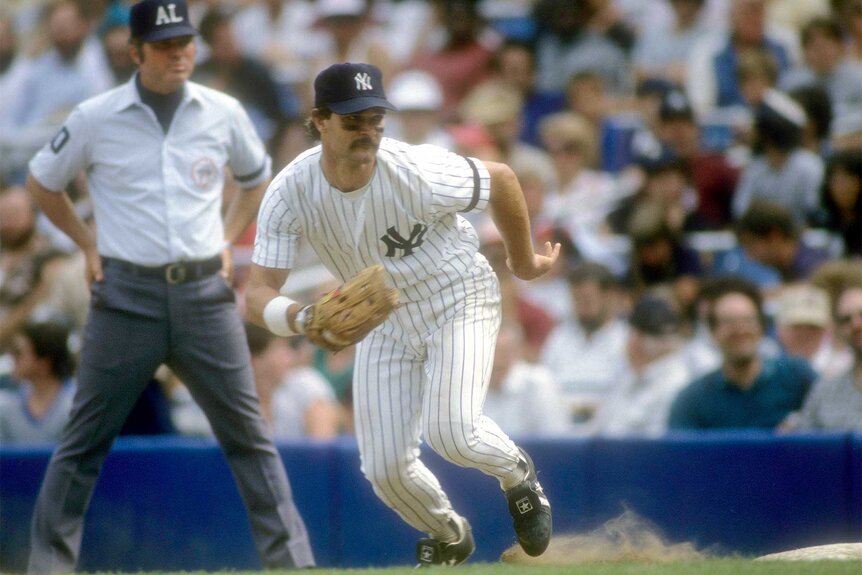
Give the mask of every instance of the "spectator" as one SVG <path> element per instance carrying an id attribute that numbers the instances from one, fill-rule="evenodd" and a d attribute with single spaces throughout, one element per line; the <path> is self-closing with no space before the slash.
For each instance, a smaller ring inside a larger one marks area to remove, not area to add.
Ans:
<path id="1" fill-rule="evenodd" d="M 770 200 L 778 203 L 790 210 L 798 225 L 805 225 L 817 209 L 824 172 L 824 163 L 820 156 L 802 147 L 801 142 L 802 132 L 806 125 L 806 117 L 802 108 L 787 95 L 774 90 L 767 93 L 755 113 L 755 157 L 745 169 L 735 192 L 732 205 L 734 217 L 740 217 L 755 199 Z"/>
<path id="2" fill-rule="evenodd" d="M 568 431 L 569 421 L 562 397 L 552 373 L 545 367 L 525 360 L 522 355 L 524 340 L 520 323 L 503 320 L 498 336 L 488 391 L 482 413 L 498 423 L 502 430 L 512 437 L 564 435 Z"/>
<path id="3" fill-rule="evenodd" d="M 669 3 L 673 11 L 673 21 L 671 25 L 644 30 L 636 41 L 632 58 L 635 65 L 635 73 L 639 80 L 650 78 L 662 78 L 684 86 L 686 79 L 686 64 L 694 45 L 709 32 L 701 23 L 700 17 L 705 0 L 674 0 Z"/>
<path id="4" fill-rule="evenodd" d="M 809 246 L 802 238 L 800 227 L 793 219 L 789 211 L 781 205 L 766 201 L 758 201 L 753 204 L 739 220 L 736 227 L 738 242 L 747 257 L 778 272 L 785 283 L 807 279 L 820 264 L 829 259 L 829 254 L 825 249 Z"/>
<path id="5" fill-rule="evenodd" d="M 369 10 L 370 3 L 365 0 L 318 0 L 315 2 L 316 20 L 313 26 L 321 33 L 314 39 L 310 62 L 311 76 L 332 64 L 344 62 L 367 62 L 380 68 L 386 78 L 391 78 L 395 63 L 385 37 L 384 30 L 373 20 Z"/>
<path id="6" fill-rule="evenodd" d="M 680 391 L 673 402 L 669 417 L 670 429 L 776 428 L 790 412 L 799 409 L 816 375 L 805 360 L 784 355 L 773 358 L 763 358 L 759 352 L 766 326 L 762 305 L 762 297 L 756 285 L 744 280 L 725 283 L 716 295 L 709 314 L 710 330 L 721 352 L 722 364 L 719 369 L 696 379 Z"/>
<path id="7" fill-rule="evenodd" d="M 503 323 L 517 324 L 519 333 L 515 334 L 521 348 L 519 356 L 528 362 L 537 362 L 541 349 L 555 325 L 556 321 L 550 313 L 540 306 L 526 298 L 523 293 L 524 283 L 518 281 L 506 264 L 506 253 L 502 237 L 493 222 L 489 217 L 480 223 L 477 230 L 481 244 L 480 251 L 488 261 L 497 276 L 500 286 Z"/>
<path id="8" fill-rule="evenodd" d="M 227 13 L 215 8 L 206 13 L 200 23 L 200 35 L 210 48 L 209 57 L 196 67 L 194 79 L 208 86 L 225 92 L 237 98 L 242 104 L 252 121 L 259 136 L 266 142 L 271 154 L 275 154 L 293 117 L 299 112 L 293 95 L 275 82 L 270 69 L 259 60 L 243 55 L 236 40 L 232 26 L 232 17 Z"/>
<path id="9" fill-rule="evenodd" d="M 591 12 L 587 26 L 590 31 L 602 34 L 617 46 L 628 56 L 633 49 L 636 33 L 633 26 L 629 23 L 618 8 L 616 0 L 585 0 Z"/>
<path id="10" fill-rule="evenodd" d="M 407 62 L 407 67 L 422 69 L 432 74 L 439 82 L 443 91 L 443 117 L 448 120 L 455 116 L 458 105 L 470 91 L 490 76 L 494 53 L 501 39 L 496 35 L 488 33 L 475 0 L 434 0 L 433 5 L 438 21 L 442 26 L 441 36 L 436 44 L 418 49 L 415 55 Z"/>
<path id="11" fill-rule="evenodd" d="M 654 152 L 644 153 L 638 156 L 636 163 L 642 175 L 642 184 L 635 194 L 624 199 L 618 208 L 608 215 L 607 222 L 616 233 L 630 233 L 633 219 L 636 218 L 642 206 L 654 205 L 660 210 L 666 225 L 674 233 L 693 231 L 708 227 L 707 223 L 702 221 L 696 209 L 698 200 L 696 191 L 691 185 L 687 163 L 667 146 L 663 146 Z"/>
<path id="12" fill-rule="evenodd" d="M 662 78 L 647 78 L 638 82 L 632 107 L 637 122 L 629 144 L 629 154 L 635 157 L 642 154 L 655 152 L 661 144 L 658 139 L 657 133 L 659 125 L 659 112 L 668 93 L 674 91 L 682 93 L 678 85 Z M 628 157 L 623 161 L 629 161 Z"/>
<path id="13" fill-rule="evenodd" d="M 824 88 L 813 84 L 806 84 L 793 89 L 787 94 L 792 98 L 803 108 L 807 119 L 802 135 L 801 142 L 804 148 L 816 154 L 823 156 L 828 154 L 830 148 L 829 141 L 833 119 L 833 113 L 831 101 L 829 95 Z"/>
<path id="14" fill-rule="evenodd" d="M 443 102 L 442 90 L 437 80 L 429 73 L 419 70 L 405 70 L 394 77 L 387 91 L 390 100 L 397 109 L 387 121 L 386 131 L 390 136 L 414 145 L 425 144 L 433 144 L 449 149 L 455 145 L 453 139 L 441 126 L 441 113 Z"/>
<path id="15" fill-rule="evenodd" d="M 494 64 L 495 74 L 499 81 L 518 90 L 522 98 L 522 128 L 519 140 L 536 147 L 541 145 L 538 129 L 540 120 L 549 114 L 561 111 L 566 107 L 565 98 L 561 91 L 543 91 L 538 89 L 536 82 L 537 73 L 534 47 L 524 42 L 510 39 L 503 42 L 495 53 Z"/>
<path id="16" fill-rule="evenodd" d="M 62 267 L 61 253 L 54 248 L 45 236 L 39 233 L 36 227 L 37 209 L 24 186 L 13 186 L 0 190 L 0 278 L 0 345 L 0 351 L 5 350 L 11 343 L 12 337 L 50 295 L 53 279 Z"/>
<path id="17" fill-rule="evenodd" d="M 76 104 L 113 86 L 111 74 L 106 65 L 100 44 L 90 34 L 90 24 L 82 11 L 81 3 L 71 0 L 58 0 L 47 5 L 44 18 L 47 38 L 50 44 L 49 50 L 30 62 L 19 88 L 21 95 L 19 108 L 13 114 L 17 129 L 32 128 L 46 128 L 51 129 L 60 124 Z"/>
<path id="18" fill-rule="evenodd" d="M 703 116 L 717 108 L 747 107 L 739 85 L 737 71 L 739 54 L 746 49 L 762 49 L 772 54 L 778 64 L 779 76 L 793 65 L 796 59 L 796 43 L 791 34 L 783 30 L 768 29 L 765 17 L 766 0 L 732 0 L 729 8 L 730 18 L 730 28 L 718 37 L 708 36 L 702 38 L 694 47 L 689 57 L 686 88 L 697 114 Z"/>
<path id="19" fill-rule="evenodd" d="M 490 80 L 480 84 L 467 95 L 459 106 L 459 115 L 466 123 L 479 125 L 487 131 L 500 155 L 496 160 L 512 165 L 535 165 L 545 174 L 554 173 L 550 157 L 543 149 L 524 143 L 519 139 L 522 125 L 522 108 L 523 102 L 521 94 L 516 88 L 495 80 Z M 546 185 L 552 185 L 556 182 L 549 181 Z"/>
<path id="20" fill-rule="evenodd" d="M 840 151 L 858 149 L 862 149 L 862 111 L 843 114 L 842 122 L 832 122 L 831 126 L 829 143 L 832 151 Z"/>
<path id="21" fill-rule="evenodd" d="M 585 262 L 572 269 L 568 276 L 574 317 L 563 322 L 552 331 L 541 352 L 540 363 L 550 369 L 557 379 L 573 423 L 580 427 L 587 423 L 618 380 L 619 372 L 624 362 L 624 351 L 628 328 L 623 320 L 618 319 L 616 311 L 617 282 L 609 269 L 599 263 Z"/>
<path id="22" fill-rule="evenodd" d="M 782 87 L 788 91 L 803 85 L 815 84 L 825 88 L 830 97 L 836 121 L 841 121 L 842 115 L 849 112 L 862 110 L 862 62 L 852 59 L 844 53 L 844 33 L 838 21 L 828 18 L 817 18 L 808 23 L 803 29 L 801 35 L 805 65 L 788 72 L 782 80 Z"/>
<path id="23" fill-rule="evenodd" d="M 99 33 L 107 64 L 111 72 L 114 86 L 127 82 L 132 76 L 136 69 L 134 62 L 130 55 L 128 47 L 130 36 L 128 8 L 118 3 L 112 5 L 99 27 Z"/>
<path id="24" fill-rule="evenodd" d="M 8 134 L 16 123 L 12 111 L 18 109 L 18 102 L 22 95 L 20 88 L 23 81 L 26 65 L 19 43 L 19 38 L 12 13 L 4 7 L 0 12 L 0 102 L 4 102 L 0 109 L 0 132 Z M 4 164 L 0 162 L 0 169 Z M 5 135 L 1 139 L 6 140 Z"/>
<path id="25" fill-rule="evenodd" d="M 829 378 L 822 378 L 816 383 L 798 414 L 789 418 L 786 423 L 789 428 L 804 429 L 858 431 L 862 430 L 862 284 L 847 286 L 840 294 L 835 307 L 837 324 L 843 338 L 848 342 L 853 354 L 852 365 L 839 375 Z"/>
<path id="26" fill-rule="evenodd" d="M 13 376 L 20 387 L 16 392 L 0 390 L 0 442 L 56 442 L 69 417 L 75 390 L 75 384 L 73 378 L 74 360 L 68 345 L 69 331 L 60 323 L 34 323 L 30 322 L 23 325 L 15 335 L 12 354 L 14 358 Z"/>
<path id="27" fill-rule="evenodd" d="M 770 0 L 767 5 L 767 21 L 773 25 L 778 25 L 792 31 L 799 31 L 809 22 L 815 18 L 830 16 L 830 0 Z"/>
<path id="28" fill-rule="evenodd" d="M 685 344 L 683 350 L 684 357 L 692 378 L 697 378 L 719 368 L 722 362 L 722 353 L 711 332 L 709 320 L 714 302 L 719 297 L 730 287 L 735 287 L 739 282 L 741 276 L 733 275 L 719 275 L 719 276 L 704 278 L 701 282 L 697 296 L 692 306 L 686 312 L 690 326 L 687 331 L 691 334 Z M 778 343 L 770 337 L 763 337 L 759 347 L 759 353 L 761 357 L 766 358 L 777 357 L 781 352 Z"/>
<path id="29" fill-rule="evenodd" d="M 545 117 L 540 124 L 540 135 L 545 148 L 550 156 L 558 184 L 558 190 L 545 198 L 544 209 L 548 219 L 563 227 L 580 252 L 590 259 L 600 260 L 616 267 L 624 267 L 614 260 L 613 248 L 604 241 L 604 219 L 621 199 L 621 191 L 613 177 L 597 168 L 599 152 L 599 137 L 596 128 L 581 116 L 572 112 L 560 112 Z"/>
<path id="30" fill-rule="evenodd" d="M 568 0 L 541 0 L 535 4 L 534 16 L 540 28 L 537 41 L 538 88 L 545 91 L 562 91 L 568 79 L 581 72 L 588 71 L 596 72 L 602 77 L 609 92 L 615 96 L 628 94 L 633 91 L 632 70 L 626 54 L 607 32 L 590 26 L 590 21 L 596 14 L 596 9 L 587 2 L 572 2 Z"/>
<path id="31" fill-rule="evenodd" d="M 655 437 L 666 432 L 669 408 L 677 394 L 691 379 L 680 349 L 683 343 L 680 318 L 670 302 L 656 295 L 647 295 L 638 300 L 629 319 L 629 332 L 626 346 L 627 372 L 602 404 L 591 425 L 591 431 L 600 435 L 615 436 L 630 435 Z"/>
<path id="32" fill-rule="evenodd" d="M 843 242 L 845 254 L 849 256 L 862 256 L 862 148 L 836 151 L 828 160 L 822 202 L 822 212 L 820 221 L 826 228 L 840 237 Z"/>
<path id="33" fill-rule="evenodd" d="M 833 7 L 833 11 L 844 25 L 846 34 L 846 52 L 853 59 L 857 61 L 862 61 L 862 0 L 832 0 Z"/>
<path id="34" fill-rule="evenodd" d="M 341 409 L 329 384 L 316 369 L 302 365 L 301 346 L 308 344 L 299 338 L 286 339 L 277 337 L 266 329 L 246 322 L 246 335 L 252 358 L 251 362 L 260 403 L 261 413 L 276 440 L 296 439 L 304 437 L 324 440 L 333 438 L 338 434 L 341 423 Z"/>
<path id="35" fill-rule="evenodd" d="M 740 93 L 747 109 L 754 109 L 760 105 L 768 91 L 777 87 L 780 69 L 774 55 L 766 49 L 758 46 L 741 50 L 737 57 L 737 66 L 736 77 Z M 745 130 L 744 124 L 737 129 Z M 741 118 L 746 118 L 748 114 L 743 114 Z"/>
<path id="36" fill-rule="evenodd" d="M 594 127 L 596 131 L 602 130 L 617 106 L 617 99 L 607 90 L 607 82 L 598 72 L 588 69 L 577 72 L 571 75 L 565 85 L 565 98 L 567 109 L 587 119 Z"/>
<path id="37" fill-rule="evenodd" d="M 696 211 L 704 226 L 710 229 L 723 229 L 731 223 L 731 206 L 733 194 L 739 177 L 739 170 L 730 163 L 723 153 L 704 150 L 702 143 L 702 133 L 688 99 L 681 90 L 669 90 L 665 95 L 659 107 L 658 115 L 659 119 L 656 134 L 659 140 L 681 157 L 686 164 L 690 175 L 692 184 L 697 193 L 697 204 Z"/>
<path id="38" fill-rule="evenodd" d="M 254 2 L 245 2 L 233 20 L 232 25 L 243 55 L 262 61 L 272 69 L 277 82 L 288 87 L 301 96 L 305 96 L 305 83 L 312 73 L 309 60 L 319 32 L 313 28 L 316 15 L 314 3 L 307 0 L 258 0 Z M 304 99 L 299 105 L 303 111 L 312 103 Z"/>
<path id="39" fill-rule="evenodd" d="M 583 257 L 570 238 L 567 231 L 562 228 L 551 223 L 543 229 L 536 232 L 536 240 L 540 242 L 548 241 L 561 244 L 561 255 L 550 271 L 540 278 L 519 284 L 525 299 L 549 313 L 558 324 L 573 317 L 573 310 L 570 284 L 568 278 L 571 269 L 583 261 Z"/>
<path id="40" fill-rule="evenodd" d="M 785 353 L 805 359 L 820 377 L 841 372 L 848 368 L 852 360 L 846 349 L 839 349 L 834 345 L 829 296 L 825 291 L 807 283 L 786 286 L 777 296 L 775 319 L 777 338 Z"/>
<path id="41" fill-rule="evenodd" d="M 626 282 L 633 295 L 637 297 L 648 291 L 659 289 L 667 289 L 672 293 L 682 309 L 688 309 L 695 301 L 701 276 L 703 272 L 698 253 L 684 242 L 681 230 L 671 225 L 668 220 L 666 207 L 653 201 L 644 201 L 638 205 L 629 223 L 628 234 L 631 239 L 632 245 Z"/>

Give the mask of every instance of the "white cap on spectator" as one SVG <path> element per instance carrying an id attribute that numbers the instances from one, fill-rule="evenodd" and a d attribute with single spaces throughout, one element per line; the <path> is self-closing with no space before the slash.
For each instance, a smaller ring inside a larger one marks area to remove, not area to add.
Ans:
<path id="1" fill-rule="evenodd" d="M 806 125 L 807 118 L 804 109 L 794 100 L 786 94 L 777 90 L 770 89 L 763 95 L 762 105 L 776 114 L 781 118 L 801 128 Z"/>
<path id="2" fill-rule="evenodd" d="M 331 17 L 348 16 L 356 17 L 361 16 L 365 13 L 367 6 L 364 0 L 317 0 L 317 18 L 322 19 Z"/>
<path id="3" fill-rule="evenodd" d="M 439 83 L 434 76 L 429 73 L 419 70 L 409 70 L 396 75 L 387 91 L 389 100 L 401 111 L 436 111 L 440 109 L 443 103 L 443 94 Z"/>
<path id="4" fill-rule="evenodd" d="M 811 325 L 825 328 L 830 322 L 830 304 L 828 294 L 822 289 L 809 285 L 802 284 L 788 287 L 782 290 L 777 298 L 775 320 L 778 325 Z"/>

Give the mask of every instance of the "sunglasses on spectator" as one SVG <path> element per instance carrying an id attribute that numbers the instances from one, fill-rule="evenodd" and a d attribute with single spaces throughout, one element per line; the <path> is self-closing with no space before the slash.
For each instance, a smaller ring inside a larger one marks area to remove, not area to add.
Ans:
<path id="1" fill-rule="evenodd" d="M 839 324 L 843 325 L 847 325 L 851 323 L 854 318 L 862 318 L 862 309 L 858 310 L 855 310 L 847 313 L 841 314 L 837 317 Z"/>
<path id="2" fill-rule="evenodd" d="M 548 150 L 549 154 L 554 155 L 565 153 L 566 154 L 577 154 L 581 153 L 581 145 L 576 142 L 567 142 L 559 146 L 549 147 Z"/>

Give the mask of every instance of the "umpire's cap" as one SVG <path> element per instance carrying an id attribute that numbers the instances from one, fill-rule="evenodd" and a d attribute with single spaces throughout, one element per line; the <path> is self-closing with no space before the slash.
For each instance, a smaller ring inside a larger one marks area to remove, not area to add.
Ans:
<path id="1" fill-rule="evenodd" d="M 132 7 L 130 13 L 130 30 L 132 38 L 148 42 L 155 42 L 177 37 L 197 35 L 197 31 L 191 24 L 185 0 L 143 0 Z"/>
<path id="2" fill-rule="evenodd" d="M 342 115 L 351 114 L 371 108 L 378 107 L 393 110 L 398 109 L 387 100 L 383 87 L 382 74 L 379 68 L 373 65 L 362 63 L 342 63 L 332 65 L 318 74 L 314 81 L 315 97 L 315 108 L 325 107 L 338 114 Z"/>

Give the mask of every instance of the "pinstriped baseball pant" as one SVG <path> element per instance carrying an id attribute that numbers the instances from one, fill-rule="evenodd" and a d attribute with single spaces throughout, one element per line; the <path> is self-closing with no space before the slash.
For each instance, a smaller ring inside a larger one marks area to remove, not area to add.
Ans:
<path id="1" fill-rule="evenodd" d="M 133 273 L 105 266 L 105 281 L 95 284 L 78 374 L 78 388 L 68 423 L 47 470 L 34 511 L 28 573 L 70 572 L 75 568 L 82 538 L 84 517 L 104 459 L 134 403 L 160 363 L 166 363 L 178 373 L 208 417 L 234 475 L 249 516 L 257 550 L 265 567 L 281 569 L 315 564 L 305 526 L 294 504 L 284 467 L 261 418 L 242 324 L 236 311 L 233 291 L 218 274 L 176 286 L 160 280 L 137 277 Z"/>
<path id="2" fill-rule="evenodd" d="M 468 283 L 456 287 L 456 293 L 441 294 L 438 302 L 406 303 L 358 346 L 354 378 L 354 400 L 355 424 L 363 471 L 378 496 L 411 526 L 434 537 L 445 539 L 453 535 L 449 519 L 453 513 L 450 502 L 436 478 L 419 458 L 420 438 L 445 459 L 457 465 L 476 469 L 496 478 L 507 487 L 521 478 L 515 476 L 519 455 L 517 447 L 494 422 L 482 414 L 500 321 L 499 287 L 494 276 L 482 286 Z M 453 306 L 445 307 L 445 299 L 458 302 Z"/>

